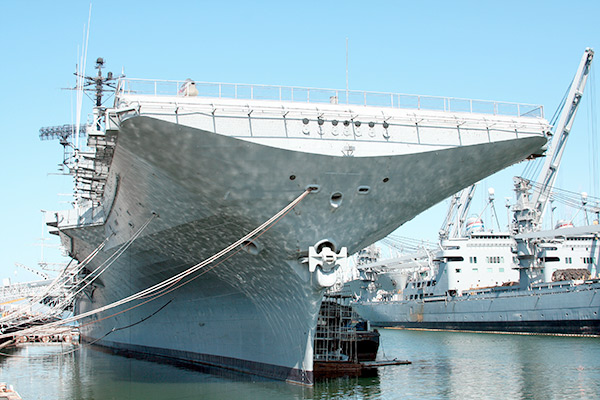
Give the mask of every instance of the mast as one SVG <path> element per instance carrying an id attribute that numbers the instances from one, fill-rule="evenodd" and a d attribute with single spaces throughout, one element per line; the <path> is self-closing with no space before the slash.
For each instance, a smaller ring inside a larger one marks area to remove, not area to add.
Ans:
<path id="1" fill-rule="evenodd" d="M 75 180 L 75 206 L 80 206 L 91 201 L 92 205 L 99 204 L 99 200 L 102 196 L 115 143 L 114 135 L 105 133 L 106 108 L 103 103 L 105 93 L 116 91 L 117 78 L 114 77 L 112 72 L 108 72 L 106 76 L 101 75 L 105 62 L 100 56 L 96 61 L 95 67 L 98 71 L 95 76 L 85 76 L 82 72 L 76 71 L 77 85 L 73 90 L 86 94 L 94 103 L 92 123 L 79 126 L 67 124 L 58 126 L 40 128 L 40 140 L 59 139 L 64 151 L 62 167 L 66 167 Z M 78 144 L 79 135 L 88 139 L 84 142 L 87 147 L 83 149 Z"/>

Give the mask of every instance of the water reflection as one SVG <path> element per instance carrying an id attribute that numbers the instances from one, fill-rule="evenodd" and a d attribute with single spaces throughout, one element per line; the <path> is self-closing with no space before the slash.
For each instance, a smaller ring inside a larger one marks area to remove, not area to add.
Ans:
<path id="1" fill-rule="evenodd" d="M 206 373 L 206 370 L 115 355 L 86 347 L 70 355 L 55 356 L 71 347 L 55 345 L 29 345 L 16 350 L 9 350 L 13 357 L 0 357 L 0 380 L 13 385 L 25 399 L 101 400 L 106 399 L 317 399 L 391 399 L 399 398 L 462 399 L 496 398 L 517 399 L 543 399 L 552 398 L 577 399 L 600 398 L 600 338 L 577 338 L 454 333 L 381 330 L 382 347 L 378 357 L 409 359 L 413 364 L 383 367 L 374 375 L 369 377 L 320 380 L 311 388 L 240 375 Z"/>
<path id="2" fill-rule="evenodd" d="M 377 373 L 370 377 L 350 378 L 340 378 L 317 381 L 314 387 L 314 392 L 310 399 L 379 399 L 381 394 L 379 377 Z"/>
<path id="3" fill-rule="evenodd" d="M 565 398 L 600 398 L 600 383 L 597 378 L 600 368 L 600 341 L 596 338 L 581 338 L 457 333 L 441 332 L 419 332 L 383 330 L 381 340 L 392 345 L 388 352 L 394 355 L 403 354 L 414 362 L 411 368 L 382 370 L 383 394 L 393 393 L 390 382 L 405 386 L 404 395 L 416 395 L 431 398 L 450 398 L 473 399 L 489 398 L 532 399 Z"/>

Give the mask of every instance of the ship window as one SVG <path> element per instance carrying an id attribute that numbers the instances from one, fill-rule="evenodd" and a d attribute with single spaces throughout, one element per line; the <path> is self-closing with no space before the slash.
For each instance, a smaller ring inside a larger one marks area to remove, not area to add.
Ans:
<path id="1" fill-rule="evenodd" d="M 504 268 L 499 268 L 499 272 L 504 272 Z"/>
<path id="2" fill-rule="evenodd" d="M 309 122 L 310 121 L 306 118 L 305 118 L 302 120 L 303 124 L 307 125 Z"/>
<path id="3" fill-rule="evenodd" d="M 446 262 L 455 262 L 464 261 L 464 258 L 460 256 L 448 256 L 450 257 L 446 257 Z"/>
<path id="4" fill-rule="evenodd" d="M 474 272 L 478 272 L 478 268 L 472 268 L 473 273 Z"/>
<path id="5" fill-rule="evenodd" d="M 461 271 L 461 269 L 460 268 L 456 268 L 455 271 L 456 273 L 460 273 Z"/>
<path id="6" fill-rule="evenodd" d="M 541 261 L 546 262 L 557 262 L 561 260 L 557 257 L 543 257 L 541 260 Z"/>
<path id="7" fill-rule="evenodd" d="M 494 272 L 493 271 L 492 268 L 487 268 L 487 272 L 490 273 Z"/>

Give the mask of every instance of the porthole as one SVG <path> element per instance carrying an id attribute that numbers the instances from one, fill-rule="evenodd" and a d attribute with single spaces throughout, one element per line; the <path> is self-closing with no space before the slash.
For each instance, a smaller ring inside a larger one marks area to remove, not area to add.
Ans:
<path id="1" fill-rule="evenodd" d="M 350 121 L 346 120 L 343 122 L 344 126 L 348 127 L 350 125 Z"/>
<path id="2" fill-rule="evenodd" d="M 370 187 L 368 186 L 359 186 L 357 189 L 358 194 L 365 195 L 369 193 L 370 191 Z"/>
<path id="3" fill-rule="evenodd" d="M 389 127 L 389 123 L 385 121 L 383 123 L 383 127 L 384 129 L 388 129 Z"/>
<path id="4" fill-rule="evenodd" d="M 338 120 L 334 120 L 336 119 L 332 120 L 332 124 L 333 126 L 337 126 L 338 124 Z"/>
<path id="5" fill-rule="evenodd" d="M 383 180 L 384 183 L 387 183 L 389 180 L 388 176 L 387 178 L 386 176 Z"/>
<path id="6" fill-rule="evenodd" d="M 258 242 L 251 240 L 245 240 L 241 245 L 243 249 L 244 250 L 248 253 L 252 255 L 258 255 L 262 249 L 262 248 Z"/>
<path id="7" fill-rule="evenodd" d="M 355 121 L 354 123 L 356 127 L 360 127 L 361 126 L 361 122 L 359 121 Z"/>
<path id="8" fill-rule="evenodd" d="M 321 126 L 324 124 L 324 120 L 323 119 L 319 117 L 317 123 L 318 121 L 318 125 Z"/>
<path id="9" fill-rule="evenodd" d="M 294 175 L 290 175 L 289 179 L 293 181 L 294 180 L 296 179 L 296 176 Z"/>
<path id="10" fill-rule="evenodd" d="M 308 118 L 305 118 L 302 120 L 303 124 L 307 125 L 309 122 Z"/>
<path id="11" fill-rule="evenodd" d="M 371 122 L 368 123 L 368 125 L 371 129 L 372 128 L 375 126 L 375 123 L 371 121 Z"/>
<path id="12" fill-rule="evenodd" d="M 332 194 L 330 198 L 330 204 L 333 208 L 337 208 L 341 205 L 343 198 L 343 197 L 342 193 L 338 192 L 336 192 Z"/>

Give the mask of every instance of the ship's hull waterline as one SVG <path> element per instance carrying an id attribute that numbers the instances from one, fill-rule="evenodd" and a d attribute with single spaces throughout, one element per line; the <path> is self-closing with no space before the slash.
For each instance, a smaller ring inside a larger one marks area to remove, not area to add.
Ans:
<path id="1" fill-rule="evenodd" d="M 406 221 L 460 189 L 539 151 L 545 142 L 545 122 L 541 119 L 537 131 L 523 134 L 514 131 L 497 140 L 487 138 L 471 145 L 437 146 L 430 151 L 410 152 L 377 156 L 355 157 L 329 154 L 325 151 L 283 149 L 281 137 L 274 141 L 253 137 L 234 137 L 157 115 L 145 116 L 139 112 L 135 115 L 122 116 L 117 128 L 108 126 L 117 139 L 100 211 L 91 209 L 75 223 L 57 221 L 59 234 L 72 256 L 81 261 L 107 239 L 107 244 L 86 268 L 92 272 L 132 237 L 146 222 L 150 223 L 122 254 L 106 269 L 91 290 L 77 300 L 76 314 L 96 309 L 154 285 L 206 259 L 250 232 L 310 187 L 314 189 L 295 208 L 255 241 L 248 251 L 241 251 L 198 278 L 155 300 L 119 314 L 136 302 L 82 320 L 82 337 L 97 344 L 118 349 L 202 363 L 273 378 L 312 385 L 313 337 L 323 290 L 305 262 L 309 246 L 325 240 L 338 249 L 346 246 L 350 254 L 390 233 Z M 360 154 L 360 146 L 385 148 L 386 143 L 352 142 Z"/>

